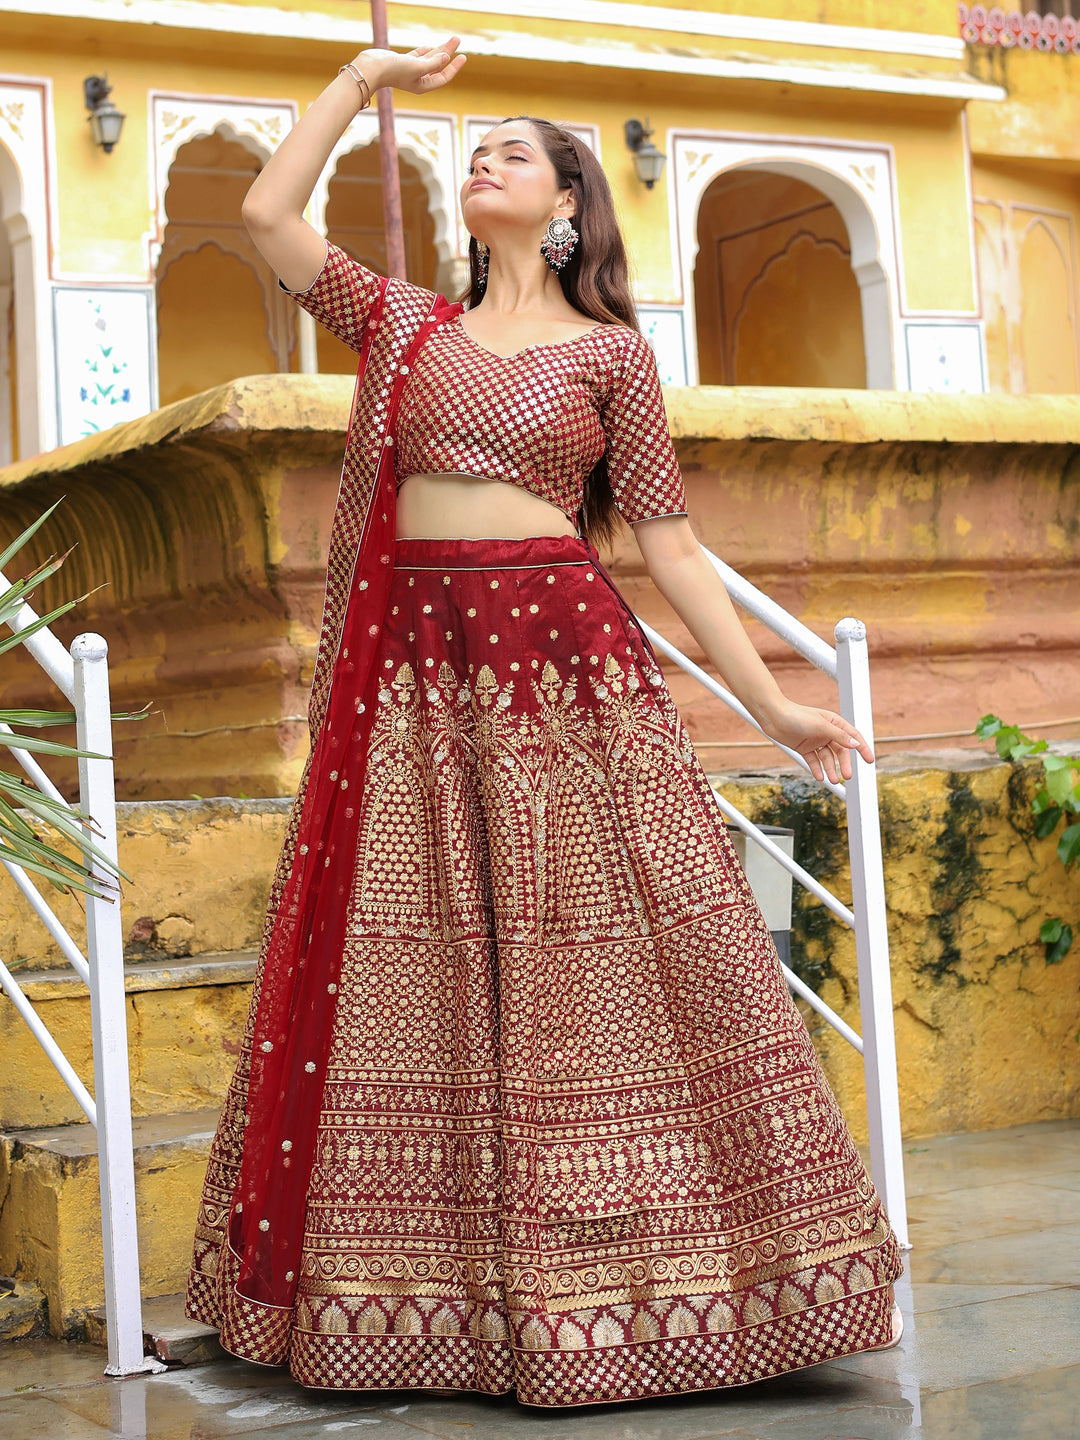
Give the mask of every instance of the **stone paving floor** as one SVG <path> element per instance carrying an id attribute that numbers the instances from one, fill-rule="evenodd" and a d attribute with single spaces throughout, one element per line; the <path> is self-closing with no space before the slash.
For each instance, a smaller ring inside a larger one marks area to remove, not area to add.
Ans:
<path id="1" fill-rule="evenodd" d="M 515 1401 L 405 1391 L 336 1396 L 307 1392 L 279 1372 L 232 1360 L 118 1381 L 102 1377 L 102 1351 L 50 1341 L 14 1342 L 0 1348 L 0 1435 L 7 1440 L 215 1440 L 260 1434 L 278 1440 L 371 1435 L 373 1440 L 466 1440 L 713 1440 L 892 1440 L 896 1437 L 957 1437 L 962 1440 L 1069 1440 L 1080 1438 L 1080 1122 L 1058 1122 L 908 1143 L 905 1154 L 913 1248 L 898 1294 L 906 1319 L 905 1337 L 897 1350 L 843 1360 L 744 1388 L 660 1400 L 553 1412 L 518 1406 Z"/>

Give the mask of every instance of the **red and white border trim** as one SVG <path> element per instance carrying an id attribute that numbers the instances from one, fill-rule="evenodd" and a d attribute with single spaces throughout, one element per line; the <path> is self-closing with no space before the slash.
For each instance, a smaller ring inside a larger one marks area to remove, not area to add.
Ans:
<path id="1" fill-rule="evenodd" d="M 962 3 L 957 6 L 961 38 L 968 43 L 1067 54 L 1080 54 L 1080 19 L 1013 10 L 1006 11 L 999 7 L 971 6 Z"/>

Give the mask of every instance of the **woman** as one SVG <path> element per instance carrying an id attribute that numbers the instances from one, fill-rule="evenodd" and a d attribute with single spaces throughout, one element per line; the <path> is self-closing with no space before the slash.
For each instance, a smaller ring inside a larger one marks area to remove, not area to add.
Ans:
<path id="1" fill-rule="evenodd" d="M 312 745 L 274 881 L 247 1030 L 211 1155 L 196 1236 L 188 1313 L 220 1328 L 225 1348 L 321 1388 L 510 1391 L 526 1404 L 568 1406 L 735 1385 L 898 1339 L 891 1285 L 901 1270 L 897 1244 L 824 1077 L 701 768 L 651 649 L 594 548 L 629 521 L 653 579 L 766 732 L 805 755 L 815 776 L 850 777 L 853 749 L 871 762 L 868 744 L 839 716 L 788 701 L 754 652 L 691 529 L 652 352 L 637 330 L 611 194 L 595 157 L 558 126 L 521 116 L 493 127 L 473 156 L 461 195 L 472 266 L 467 308 L 405 282 L 381 279 L 309 228 L 301 213 L 336 140 L 381 84 L 421 94 L 450 82 L 464 63 L 455 37 L 437 51 L 362 51 L 323 91 L 251 185 L 243 219 L 285 289 L 358 354 L 358 376 L 329 555 L 326 601 L 310 706 Z"/>

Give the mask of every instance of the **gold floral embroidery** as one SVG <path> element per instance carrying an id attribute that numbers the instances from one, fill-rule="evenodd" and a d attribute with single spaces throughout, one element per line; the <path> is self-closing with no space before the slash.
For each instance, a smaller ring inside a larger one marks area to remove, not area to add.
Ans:
<path id="1" fill-rule="evenodd" d="M 732 1384 L 878 1343 L 888 1335 L 887 1288 L 900 1269 L 894 1238 L 821 1070 L 662 674 L 604 585 L 591 586 L 586 620 L 576 608 L 591 568 L 514 572 L 458 574 L 448 595 L 442 566 L 395 575 L 390 618 L 383 636 L 359 821 L 356 865 L 294 1315 L 283 1320 L 227 1299 L 228 1337 L 255 1359 L 287 1340 L 293 1373 L 308 1385 L 394 1388 L 405 1364 L 412 1384 L 457 1384 L 553 1404 L 663 1392 L 649 1375 L 707 1374 Z M 219 1262 L 242 1131 L 246 1054 L 242 1056 L 212 1159 L 196 1240 L 191 1305 L 214 1324 L 231 1290 Z M 435 601 L 482 617 L 477 626 L 451 626 L 445 645 L 415 636 L 409 622 Z M 548 614 L 573 615 L 580 655 L 550 647 Z M 530 596 L 541 594 L 543 614 L 530 621 Z"/>

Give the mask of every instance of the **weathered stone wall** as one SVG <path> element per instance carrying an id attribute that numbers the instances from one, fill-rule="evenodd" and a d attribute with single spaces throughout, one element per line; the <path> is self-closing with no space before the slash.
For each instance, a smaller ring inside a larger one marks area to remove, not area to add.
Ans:
<path id="1" fill-rule="evenodd" d="M 899 757 L 879 768 L 880 799 L 894 1007 L 903 1126 L 907 1136 L 964 1131 L 1074 1115 L 1080 1111 L 1080 925 L 1080 875 L 1066 872 L 1055 855 L 1056 840 L 1035 840 L 1030 805 L 1041 769 L 1035 762 L 1015 767 L 982 755 L 954 752 L 946 757 Z M 814 782 L 791 773 L 772 777 L 722 777 L 718 788 L 753 819 L 795 828 L 795 858 L 846 902 L 852 898 L 843 805 Z M 856 1030 L 860 1029 L 854 936 L 806 892 L 796 886 L 792 932 L 793 968 Z M 861 1057 L 804 1006 L 827 1072 L 858 1135 L 865 1135 Z M 1038 925 L 1050 914 L 1073 920 L 1079 939 L 1063 963 L 1047 965 Z"/>
<path id="2" fill-rule="evenodd" d="M 669 418 L 687 485 L 691 523 L 702 541 L 827 639 L 839 618 L 853 613 L 868 624 L 880 736 L 969 730 L 987 708 L 1022 721 L 1080 715 L 1080 397 L 944 396 L 865 391 L 699 388 L 667 390 Z M 67 497 L 30 555 L 78 544 L 58 578 L 41 588 L 42 604 L 101 586 L 58 628 L 65 638 L 95 627 L 109 640 L 115 703 L 133 709 L 150 701 L 155 713 L 117 729 L 118 784 L 126 799 L 220 794 L 271 796 L 293 791 L 307 748 L 304 716 L 321 611 L 327 535 L 338 482 L 351 387 L 349 376 L 264 376 L 242 379 L 0 472 L 0 542 L 62 495 Z M 757 761 L 745 727 L 691 679 L 668 665 L 673 692 L 706 763 L 735 767 Z M 649 581 L 628 530 L 606 561 L 633 608 L 699 662 L 696 644 Z M 808 702 L 835 704 L 835 687 L 753 623 L 754 640 L 791 694 Z M 16 702 L 45 700 L 40 678 L 24 659 L 6 657 L 4 691 Z"/>

